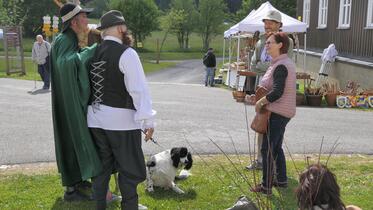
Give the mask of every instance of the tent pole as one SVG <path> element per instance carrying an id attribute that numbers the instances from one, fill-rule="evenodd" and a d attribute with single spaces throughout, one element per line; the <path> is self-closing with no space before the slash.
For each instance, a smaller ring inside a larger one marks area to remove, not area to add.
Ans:
<path id="1" fill-rule="evenodd" d="M 305 32 L 304 34 L 304 56 L 303 60 L 304 58 L 303 65 L 303 72 L 306 72 L 306 49 L 307 37 Z"/>
<path id="2" fill-rule="evenodd" d="M 240 36 L 239 34 L 237 41 L 238 42 L 237 47 L 237 56 L 236 71 L 236 90 L 239 90 L 239 73 L 238 75 L 239 67 L 238 65 L 240 53 Z"/>
<path id="3" fill-rule="evenodd" d="M 231 50 L 232 46 L 232 39 L 233 38 L 229 37 L 229 50 L 228 54 L 229 52 L 229 56 L 228 58 L 229 62 L 227 76 L 227 83 L 229 87 L 230 85 L 230 80 L 231 64 L 231 60 L 232 48 Z"/>
<path id="4" fill-rule="evenodd" d="M 225 40 L 226 42 L 225 38 L 223 38 L 224 42 L 223 40 L 223 64 L 224 66 L 225 56 Z"/>

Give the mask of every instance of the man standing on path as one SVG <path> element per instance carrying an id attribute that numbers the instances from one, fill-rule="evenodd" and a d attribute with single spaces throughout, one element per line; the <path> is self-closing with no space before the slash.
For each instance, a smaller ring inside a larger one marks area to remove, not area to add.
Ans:
<path id="1" fill-rule="evenodd" d="M 91 63 L 90 74 L 90 78 L 92 90 L 88 108 L 87 121 L 103 165 L 103 170 L 98 176 L 93 179 L 93 183 L 94 197 L 96 201 L 96 209 L 101 210 L 106 209 L 106 193 L 108 189 L 111 174 L 114 170 L 119 172 L 119 178 L 118 182 L 122 197 L 121 209 L 128 210 L 147 209 L 146 207 L 138 204 L 138 199 L 137 188 L 138 184 L 145 180 L 146 176 L 145 160 L 141 146 L 141 141 L 142 130 L 144 130 L 146 142 L 152 137 L 154 130 L 153 118 L 156 112 L 152 110 L 152 104 L 142 65 L 138 55 L 136 51 L 130 47 L 132 41 L 128 34 L 125 20 L 120 11 L 112 10 L 103 15 L 100 20 L 100 27 L 97 28 L 102 31 L 102 36 L 104 40 L 97 49 Z"/>
<path id="2" fill-rule="evenodd" d="M 272 60 L 271 56 L 266 53 L 265 44 L 269 34 L 279 32 L 282 26 L 282 22 L 281 13 L 275 10 L 270 10 L 262 20 L 264 23 L 265 34 L 260 35 L 259 40 L 256 44 L 254 53 L 251 59 L 250 67 L 251 71 L 257 72 L 257 77 L 250 77 L 249 79 L 251 84 L 260 84 L 261 79 L 267 70 L 270 65 Z M 262 169 L 262 161 L 261 148 L 263 140 L 263 135 L 256 133 L 257 145 L 257 156 L 255 160 L 249 165 L 245 168 L 249 170 L 258 169 Z M 289 37 L 289 48 L 287 54 L 289 58 L 292 58 L 293 52 L 293 41 Z M 255 88 L 255 85 L 252 86 Z"/>
<path id="3" fill-rule="evenodd" d="M 36 36 L 36 41 L 33 45 L 32 52 L 32 58 L 33 62 L 37 64 L 38 68 L 38 73 L 39 73 L 44 84 L 42 89 L 48 90 L 50 86 L 50 77 L 49 58 L 49 54 L 51 49 L 51 45 L 46 41 L 44 40 L 42 34 L 41 36 L 40 34 Z"/>
<path id="4" fill-rule="evenodd" d="M 212 88 L 214 85 L 214 81 L 216 65 L 216 60 L 215 56 L 213 52 L 213 48 L 209 48 L 206 54 L 204 55 L 203 60 L 203 64 L 204 64 L 206 68 L 205 85 L 206 86 L 210 85 Z"/>
<path id="5" fill-rule="evenodd" d="M 56 158 L 59 173 L 61 173 L 62 185 L 66 187 L 64 198 L 67 201 L 75 201 L 88 200 L 89 196 L 85 195 L 80 191 L 83 181 L 87 180 L 97 175 L 101 172 L 101 163 L 90 135 L 86 119 L 86 111 L 90 94 L 90 89 L 88 72 L 85 66 L 94 53 L 96 45 L 86 48 L 79 47 L 77 38 L 87 31 L 88 23 L 87 15 L 93 9 L 83 9 L 78 5 L 67 3 L 60 9 L 60 13 L 63 23 L 62 33 L 56 37 L 53 44 L 51 54 L 52 67 L 51 71 L 52 91 L 52 110 Z"/>

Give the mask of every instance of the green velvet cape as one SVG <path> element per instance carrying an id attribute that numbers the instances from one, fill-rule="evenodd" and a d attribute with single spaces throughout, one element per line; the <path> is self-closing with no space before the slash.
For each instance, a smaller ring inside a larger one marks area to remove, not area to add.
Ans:
<path id="1" fill-rule="evenodd" d="M 72 186 L 80 181 L 85 180 L 98 175 L 101 171 L 101 163 L 88 129 L 86 117 L 87 107 L 90 94 L 90 86 L 87 65 L 94 53 L 97 45 L 79 50 L 77 36 L 70 28 L 67 31 L 58 35 L 54 41 L 51 54 L 52 109 L 56 159 L 59 173 L 61 174 L 63 186 Z"/>

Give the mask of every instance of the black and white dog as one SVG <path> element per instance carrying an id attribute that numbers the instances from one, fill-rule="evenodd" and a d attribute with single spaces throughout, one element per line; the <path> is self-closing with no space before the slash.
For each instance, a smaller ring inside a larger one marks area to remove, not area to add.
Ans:
<path id="1" fill-rule="evenodd" d="M 176 176 L 177 170 L 183 168 L 188 171 L 192 166 L 193 162 L 191 153 L 189 153 L 187 148 L 183 147 L 177 147 L 167 150 L 151 156 L 149 161 L 147 161 L 147 179 L 146 188 L 148 192 L 154 192 L 154 186 L 162 187 L 166 189 L 172 188 L 176 193 L 182 194 L 185 192 L 179 188 L 174 182 Z"/>

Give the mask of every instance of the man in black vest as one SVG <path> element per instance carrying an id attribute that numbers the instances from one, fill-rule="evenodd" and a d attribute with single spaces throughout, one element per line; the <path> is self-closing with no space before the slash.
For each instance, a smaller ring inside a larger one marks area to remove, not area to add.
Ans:
<path id="1" fill-rule="evenodd" d="M 88 108 L 87 120 L 103 166 L 103 172 L 93 180 L 94 197 L 97 202 L 97 209 L 106 209 L 106 195 L 111 174 L 115 170 L 119 172 L 119 186 L 122 196 L 121 208 L 127 210 L 148 209 L 138 203 L 137 185 L 146 179 L 146 171 L 144 157 L 141 145 L 141 137 L 142 129 L 145 133 L 145 141 L 149 140 L 152 136 L 154 131 L 153 119 L 155 112 L 152 108 L 151 100 L 143 69 L 138 55 L 135 50 L 130 47 L 130 39 L 127 33 L 127 28 L 122 14 L 118 11 L 112 10 L 103 15 L 100 20 L 100 25 L 97 29 L 102 30 L 103 42 L 97 49 L 91 63 L 90 75 L 91 85 L 91 93 L 90 104 Z"/>

